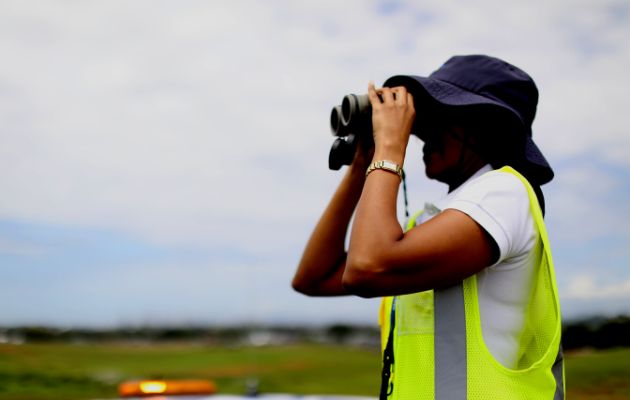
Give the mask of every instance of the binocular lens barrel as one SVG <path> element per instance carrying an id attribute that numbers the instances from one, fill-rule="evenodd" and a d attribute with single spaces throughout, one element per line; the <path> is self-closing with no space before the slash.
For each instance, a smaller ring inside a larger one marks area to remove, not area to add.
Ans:
<path id="1" fill-rule="evenodd" d="M 344 165 L 350 165 L 353 160 L 359 140 L 359 136 L 364 137 L 370 137 L 366 140 L 371 140 L 372 129 L 371 124 L 371 105 L 367 94 L 361 95 L 351 94 L 344 96 L 341 105 L 336 106 L 331 110 L 330 121 L 330 125 L 333 135 L 337 137 L 332 146 L 329 155 L 329 169 L 338 170 Z"/>
<path id="2" fill-rule="evenodd" d="M 343 128 L 342 121 L 342 107 L 339 105 L 332 108 L 330 119 L 330 123 L 332 134 L 335 136 L 343 136 L 342 133 Z"/>
<path id="3" fill-rule="evenodd" d="M 349 165 L 352 163 L 358 144 L 358 139 L 355 135 L 350 133 L 345 137 L 340 137 L 335 140 L 331 148 L 329 155 L 329 168 L 333 170 L 339 170 L 344 165 Z"/>
<path id="4" fill-rule="evenodd" d="M 344 97 L 342 101 L 341 107 L 342 117 L 344 125 L 349 126 L 356 120 L 358 119 L 361 114 L 365 114 L 371 111 L 371 105 L 367 94 L 361 95 L 349 94 Z"/>

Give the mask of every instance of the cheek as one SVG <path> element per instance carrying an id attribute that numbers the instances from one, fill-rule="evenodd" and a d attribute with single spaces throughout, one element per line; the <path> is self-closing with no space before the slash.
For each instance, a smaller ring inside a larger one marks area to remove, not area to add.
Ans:
<path id="1" fill-rule="evenodd" d="M 463 145 L 460 141 L 447 137 L 444 141 L 442 150 L 441 154 L 444 161 L 450 164 L 454 165 L 459 162 L 463 149 Z"/>
<path id="2" fill-rule="evenodd" d="M 451 165 L 455 165 L 459 162 L 461 153 L 453 151 L 451 151 L 446 153 L 445 153 L 444 157 L 447 162 Z"/>
<path id="3" fill-rule="evenodd" d="M 435 150 L 427 146 L 426 145 L 423 149 L 423 158 L 422 156 L 423 161 L 426 166 L 435 162 L 436 157 L 440 156 L 439 155 Z"/>
<path id="4" fill-rule="evenodd" d="M 426 154 L 444 154 L 444 149 L 445 149 L 443 141 L 435 140 L 433 141 L 429 141 L 424 143 L 423 149 L 423 153 Z"/>

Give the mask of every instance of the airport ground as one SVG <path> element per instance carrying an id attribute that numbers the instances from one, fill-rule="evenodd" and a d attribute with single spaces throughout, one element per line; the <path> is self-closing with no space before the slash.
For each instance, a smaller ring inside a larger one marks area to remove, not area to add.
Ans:
<path id="1" fill-rule="evenodd" d="M 242 394 L 256 386 L 260 392 L 269 393 L 374 395 L 378 391 L 379 353 L 373 347 L 324 344 L 308 344 L 249 346 L 222 346 L 194 343 L 134 343 L 52 343 L 30 344 L 0 344 L 0 400 L 61 400 L 105 398 L 117 398 L 117 384 L 126 380 L 142 378 L 202 378 L 215 380 L 220 393 Z M 578 400 L 611 400 L 630 399 L 630 348 L 595 350 L 586 349 L 568 352 L 566 374 L 568 398 Z"/>

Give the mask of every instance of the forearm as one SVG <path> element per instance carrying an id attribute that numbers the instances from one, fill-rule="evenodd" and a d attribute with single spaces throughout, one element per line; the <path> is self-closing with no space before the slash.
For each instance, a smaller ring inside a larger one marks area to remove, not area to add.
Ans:
<path id="1" fill-rule="evenodd" d="M 363 289 L 381 281 L 383 276 L 387 274 L 391 267 L 391 263 L 396 257 L 392 255 L 396 250 L 397 244 L 403 239 L 404 233 L 397 218 L 397 198 L 400 182 L 399 176 L 391 171 L 377 169 L 371 172 L 366 181 L 362 196 L 359 202 L 351 233 L 347 266 L 343 279 L 346 289 L 363 296 Z M 403 166 L 408 137 L 397 138 L 385 137 L 378 141 L 373 161 L 387 160 L 399 165 Z"/>
<path id="2" fill-rule="evenodd" d="M 292 284 L 296 290 L 309 295 L 338 295 L 347 294 L 342 285 L 341 279 L 345 262 L 345 240 L 349 224 L 356 206 L 359 200 L 365 179 L 365 169 L 361 162 L 350 166 L 340 184 L 319 220 L 308 241 L 294 277 Z"/>
<path id="3" fill-rule="evenodd" d="M 358 205 L 356 214 L 351 231 L 346 272 L 344 278 L 344 284 L 351 287 L 361 286 L 366 281 L 376 281 L 387 272 L 390 262 L 393 258 L 391 254 L 395 251 L 396 245 L 403 237 L 404 233 L 398 220 L 396 208 L 397 196 L 400 180 L 396 174 L 381 170 L 376 170 L 367 178 L 361 199 Z"/>
<path id="4" fill-rule="evenodd" d="M 347 261 L 343 279 L 344 286 L 348 292 L 364 297 L 369 297 L 404 294 L 448 286 L 458 282 L 492 264 L 492 239 L 481 226 L 464 212 L 448 209 L 420 226 L 404 233 L 397 219 L 396 207 L 400 178 L 390 171 L 374 170 L 367 178 L 357 210 L 351 233 Z"/>

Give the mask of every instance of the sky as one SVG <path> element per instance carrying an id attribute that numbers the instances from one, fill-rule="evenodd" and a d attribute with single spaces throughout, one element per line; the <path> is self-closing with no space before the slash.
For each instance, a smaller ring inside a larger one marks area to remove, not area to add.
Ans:
<path id="1" fill-rule="evenodd" d="M 547 220 L 564 317 L 630 313 L 630 137 L 629 133 L 630 5 L 626 0 L 440 1 L 140 0 L 3 0 L 0 4 L 0 228 L 0 326 L 35 324 L 73 327 L 100 327 L 172 324 L 376 324 L 378 299 L 305 297 L 294 292 L 289 284 L 308 236 L 344 171 L 329 171 L 326 160 L 333 140 L 329 127 L 330 110 L 347 93 L 364 93 L 370 80 L 378 84 L 397 74 L 428 75 L 455 54 L 487 54 L 505 59 L 528 72 L 538 84 L 540 98 L 533 137 L 555 170 L 556 178 L 546 186 Z M 405 165 L 411 210 L 422 208 L 424 202 L 444 195 L 445 187 L 424 177 L 418 141 L 411 141 Z"/>

